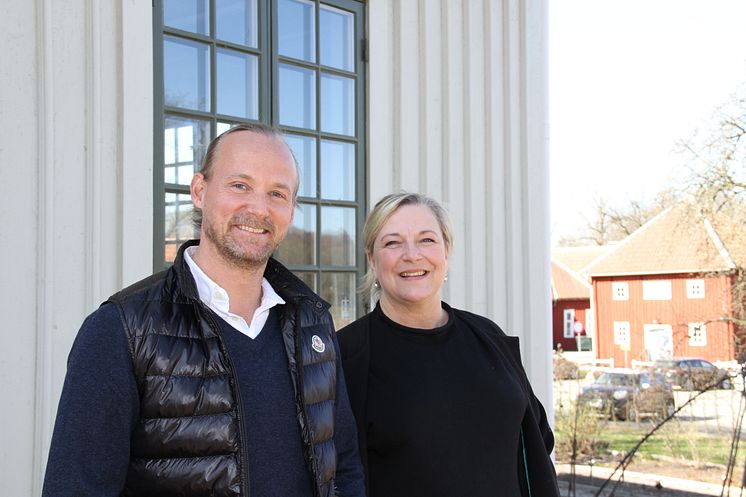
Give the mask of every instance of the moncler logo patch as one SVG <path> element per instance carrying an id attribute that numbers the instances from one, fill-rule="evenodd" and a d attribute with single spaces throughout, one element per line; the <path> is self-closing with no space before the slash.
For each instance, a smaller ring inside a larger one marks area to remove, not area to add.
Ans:
<path id="1" fill-rule="evenodd" d="M 312 347 L 315 351 L 319 353 L 323 353 L 325 350 L 325 345 L 323 341 L 319 336 L 313 334 L 312 338 L 311 343 L 312 341 Z"/>

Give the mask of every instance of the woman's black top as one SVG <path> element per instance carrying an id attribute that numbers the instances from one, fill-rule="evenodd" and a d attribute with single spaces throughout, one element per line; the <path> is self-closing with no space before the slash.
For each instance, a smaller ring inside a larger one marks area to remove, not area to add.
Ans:
<path id="1" fill-rule="evenodd" d="M 370 355 L 366 415 L 367 461 L 369 497 L 487 497 L 520 495 L 519 459 L 521 424 L 528 401 L 516 375 L 509 371 L 510 365 L 498 360 L 448 305 L 443 303 L 449 317 L 444 327 L 428 330 L 409 328 L 391 321 L 377 305 L 370 317 Z"/>

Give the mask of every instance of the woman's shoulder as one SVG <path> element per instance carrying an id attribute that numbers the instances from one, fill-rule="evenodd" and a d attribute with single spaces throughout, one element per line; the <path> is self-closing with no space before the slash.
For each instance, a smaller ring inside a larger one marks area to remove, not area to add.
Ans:
<path id="1" fill-rule="evenodd" d="M 452 308 L 455 316 L 469 325 L 479 330 L 494 334 L 501 337 L 505 337 L 507 336 L 500 326 L 490 319 L 484 316 L 468 311 L 460 309 Z"/>
<path id="2" fill-rule="evenodd" d="M 368 323 L 369 315 L 366 315 L 338 330 L 337 335 L 341 353 L 343 358 L 349 357 L 353 355 L 358 351 L 366 346 L 368 339 Z"/>

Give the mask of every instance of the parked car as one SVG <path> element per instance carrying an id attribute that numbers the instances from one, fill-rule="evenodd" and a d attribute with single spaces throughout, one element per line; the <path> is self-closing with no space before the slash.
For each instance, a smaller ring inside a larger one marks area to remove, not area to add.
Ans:
<path id="1" fill-rule="evenodd" d="M 629 420 L 637 421 L 643 417 L 666 417 L 674 413 L 675 407 L 674 397 L 672 388 L 662 373 L 651 371 L 638 371 L 627 369 L 614 369 L 602 373 L 593 383 L 582 388 L 578 397 L 579 405 L 587 406 L 612 419 Z"/>
<path id="2" fill-rule="evenodd" d="M 663 373 L 671 384 L 686 390 L 702 390 L 712 385 L 716 385 L 721 388 L 726 389 L 733 389 L 733 383 L 728 372 L 703 359 L 697 358 L 682 357 L 656 361 L 654 365 L 655 370 Z"/>

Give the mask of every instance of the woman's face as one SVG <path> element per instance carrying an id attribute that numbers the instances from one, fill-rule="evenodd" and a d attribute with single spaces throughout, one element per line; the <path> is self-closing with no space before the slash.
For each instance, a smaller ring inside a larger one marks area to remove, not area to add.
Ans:
<path id="1" fill-rule="evenodd" d="M 386 222 L 376 237 L 372 253 L 368 253 L 368 262 L 380 286 L 382 300 L 401 305 L 430 303 L 440 308 L 441 288 L 447 269 L 447 250 L 439 224 L 435 216 L 428 207 L 420 205 L 404 205 L 395 211 Z"/>

